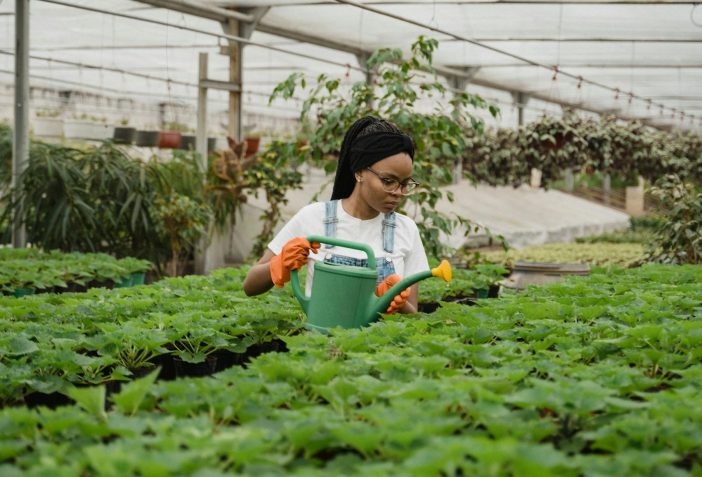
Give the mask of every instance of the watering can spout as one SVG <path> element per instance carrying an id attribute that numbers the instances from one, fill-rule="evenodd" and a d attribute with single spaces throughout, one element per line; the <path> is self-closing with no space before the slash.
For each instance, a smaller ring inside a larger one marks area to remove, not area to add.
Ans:
<path id="1" fill-rule="evenodd" d="M 405 289 L 418 282 L 427 278 L 434 277 L 440 278 L 449 283 L 452 278 L 452 270 L 448 260 L 442 260 L 440 265 L 428 271 L 420 272 L 404 278 L 387 291 L 384 295 L 372 303 L 371 308 L 372 316 L 377 316 L 378 313 L 385 313 L 392 299 Z"/>

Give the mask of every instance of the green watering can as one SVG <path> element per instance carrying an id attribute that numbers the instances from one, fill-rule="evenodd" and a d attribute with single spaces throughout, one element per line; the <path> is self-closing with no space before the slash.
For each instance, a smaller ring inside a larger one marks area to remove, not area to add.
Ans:
<path id="1" fill-rule="evenodd" d="M 333 327 L 356 328 L 364 326 L 378 319 L 380 313 L 384 313 L 395 296 L 408 287 L 426 278 L 439 276 L 449 283 L 452 275 L 450 264 L 444 259 L 438 267 L 430 271 L 420 272 L 404 278 L 381 297 L 375 296 L 377 274 L 375 256 L 373 250 L 365 244 L 321 236 L 307 236 L 308 241 L 323 243 L 363 251 L 367 256 L 367 267 L 358 267 L 315 262 L 311 296 L 306 296 L 301 289 L 297 270 L 292 270 L 291 283 L 293 291 L 307 316 L 306 328 L 324 332 Z"/>

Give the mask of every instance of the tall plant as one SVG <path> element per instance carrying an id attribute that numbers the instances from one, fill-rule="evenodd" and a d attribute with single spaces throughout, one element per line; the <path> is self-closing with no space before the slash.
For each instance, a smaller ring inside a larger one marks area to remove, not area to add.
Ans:
<path id="1" fill-rule="evenodd" d="M 443 192 L 440 187 L 451 182 L 456 162 L 460 160 L 466 145 L 465 129 L 483 131 L 484 121 L 470 113 L 469 108 L 488 109 L 494 117 L 498 114 L 497 108 L 476 95 L 465 92 L 453 94 L 442 107 L 442 101 L 448 94 L 446 87 L 440 82 L 432 65 L 433 56 L 438 44 L 437 40 L 420 37 L 412 45 L 410 59 L 403 59 L 401 50 L 388 48 L 378 49 L 367 62 L 367 68 L 376 71 L 377 79 L 374 84 L 359 82 L 353 84 L 348 92 L 341 91 L 341 80 L 321 74 L 304 103 L 300 116 L 309 138 L 309 148 L 298 148 L 296 153 L 301 161 L 309 161 L 323 165 L 329 171 L 334 169 L 344 134 L 350 125 L 360 117 L 370 114 L 392 121 L 415 140 L 414 177 L 421 185 L 403 206 L 418 215 L 418 226 L 428 253 L 434 256 L 443 255 L 447 250 L 440 237 L 441 233 L 449 234 L 461 223 L 469 225 L 469 221 L 461 217 L 452 217 L 437 211 L 436 205 L 445 195 L 450 202 L 454 197 Z M 270 99 L 292 97 L 297 88 L 306 89 L 307 83 L 303 75 L 295 73 L 274 89 Z M 435 106 L 427 112 L 418 104 L 424 99 L 430 99 Z"/>
<path id="2" fill-rule="evenodd" d="M 652 194 L 658 199 L 662 220 L 659 226 L 656 230 L 652 246 L 649 252 L 649 260 L 657 262 L 670 263 L 677 263 L 702 264 L 702 188 L 697 187 L 675 175 L 669 175 L 660 179 L 651 190 Z"/>

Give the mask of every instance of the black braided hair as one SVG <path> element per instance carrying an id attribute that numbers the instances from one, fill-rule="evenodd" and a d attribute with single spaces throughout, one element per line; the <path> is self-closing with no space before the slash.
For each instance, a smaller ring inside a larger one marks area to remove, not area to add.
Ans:
<path id="1" fill-rule="evenodd" d="M 404 134 L 396 125 L 388 121 L 371 116 L 366 116 L 355 121 L 346 133 L 342 142 L 332 194 L 331 200 L 336 200 L 346 198 L 350 196 L 355 186 L 354 170 L 352 165 L 351 150 L 356 140 L 363 137 L 376 133 L 388 133 L 400 135 Z"/>

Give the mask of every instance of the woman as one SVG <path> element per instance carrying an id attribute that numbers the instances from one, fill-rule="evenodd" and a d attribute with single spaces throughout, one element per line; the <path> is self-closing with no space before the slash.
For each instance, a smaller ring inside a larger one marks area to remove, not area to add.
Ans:
<path id="1" fill-rule="evenodd" d="M 308 260 L 356 266 L 367 266 L 365 254 L 357 250 L 309 242 L 303 237 L 311 235 L 333 237 L 368 244 L 375 252 L 378 275 L 376 294 L 380 296 L 404 276 L 430 269 L 416 224 L 407 216 L 394 212 L 404 195 L 409 195 L 418 184 L 411 178 L 414 152 L 412 139 L 389 122 L 369 116 L 356 121 L 347 132 L 342 143 L 331 201 L 314 203 L 304 207 L 287 223 L 270 243 L 266 252 L 250 270 L 244 282 L 244 292 L 250 296 L 268 291 L 273 285 L 281 287 L 290 279 L 290 271 L 302 267 Z M 417 311 L 418 283 L 404 291 L 391 302 L 387 312 L 413 313 Z M 309 295 L 314 266 L 307 269 L 307 292 Z"/>

